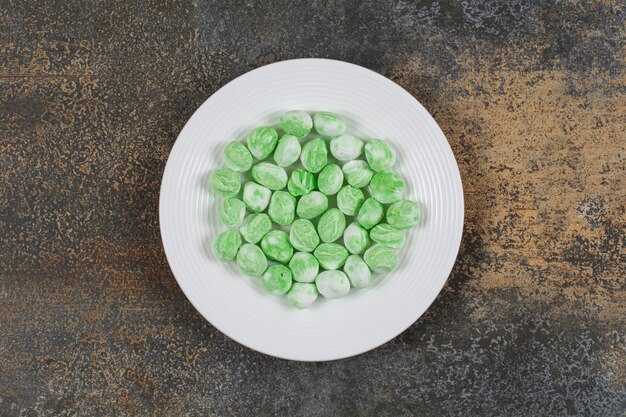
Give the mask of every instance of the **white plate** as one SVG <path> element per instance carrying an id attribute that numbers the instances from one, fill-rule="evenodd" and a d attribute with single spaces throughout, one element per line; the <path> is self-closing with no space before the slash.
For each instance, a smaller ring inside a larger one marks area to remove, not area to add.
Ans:
<path id="1" fill-rule="evenodd" d="M 399 86 L 381 75 L 356 65 L 326 59 L 298 59 L 271 64 L 244 74 L 217 91 L 195 112 L 180 134 L 170 154 L 163 177 L 160 198 L 160 226 L 165 251 L 172 270 L 182 290 L 198 311 L 216 328 L 245 346 L 276 357 L 305 361 L 320 361 L 344 358 L 373 349 L 397 336 L 421 316 L 441 290 L 452 268 L 459 248 L 463 224 L 463 194 L 459 171 L 446 138 L 435 121 L 419 102 Z M 234 262 L 222 263 L 211 252 L 210 243 L 223 228 L 218 222 L 215 198 L 205 186 L 210 171 L 223 164 L 222 148 L 231 140 L 244 138 L 247 132 L 261 124 L 277 124 L 279 114 L 292 109 L 338 112 L 347 120 L 348 131 L 365 138 L 383 138 L 391 143 L 399 156 L 395 169 L 407 183 L 408 197 L 422 204 L 422 220 L 408 234 L 407 243 L 401 251 L 399 268 L 363 290 L 351 290 L 347 297 L 333 300 L 318 299 L 309 309 L 302 311 L 292 308 L 284 298 L 264 293 L 257 278 L 248 277 L 239 272 Z"/>

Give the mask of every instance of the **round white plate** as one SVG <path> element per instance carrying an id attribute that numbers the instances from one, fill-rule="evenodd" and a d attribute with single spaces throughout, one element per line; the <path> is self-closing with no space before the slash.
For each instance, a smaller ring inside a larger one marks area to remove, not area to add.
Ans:
<path id="1" fill-rule="evenodd" d="M 160 198 L 160 224 L 163 243 L 170 266 L 181 288 L 194 306 L 211 324 L 236 341 L 250 348 L 276 357 L 305 361 L 320 361 L 344 358 L 373 349 L 397 336 L 421 316 L 441 290 L 452 268 L 459 248 L 463 226 L 464 204 L 460 174 L 448 142 L 436 122 L 418 101 L 402 88 L 385 77 L 357 65 L 325 59 L 299 59 L 275 63 L 249 72 L 232 81 L 215 93 L 195 112 L 180 134 L 170 154 L 163 177 Z M 401 250 L 399 267 L 364 290 L 352 289 L 346 297 L 332 300 L 321 297 L 307 310 L 300 311 L 290 306 L 285 297 L 272 296 L 264 292 L 258 279 L 243 275 L 234 262 L 222 263 L 211 252 L 211 242 L 224 228 L 218 222 L 216 200 L 206 185 L 209 173 L 223 163 L 223 147 L 233 139 L 241 140 L 254 127 L 266 124 L 277 125 L 279 114 L 292 109 L 338 112 L 347 120 L 347 131 L 365 138 L 381 138 L 390 142 L 399 157 L 394 169 L 407 183 L 408 198 L 418 201 L 422 207 L 421 223 L 409 231 L 406 246 Z"/>

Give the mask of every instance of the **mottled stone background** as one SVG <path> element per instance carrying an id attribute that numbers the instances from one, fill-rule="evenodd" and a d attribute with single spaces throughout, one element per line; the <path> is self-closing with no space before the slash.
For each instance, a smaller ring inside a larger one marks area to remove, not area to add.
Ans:
<path id="1" fill-rule="evenodd" d="M 415 416 L 463 415 L 550 416 L 570 415 L 623 416 L 626 409 L 626 91 L 624 1 L 466 0 L 462 1 L 192 1 L 0 0 L 0 228 L 0 416 L 128 415 L 257 416 Z M 267 63 L 298 57 L 329 57 L 363 65 L 392 79 L 418 98 L 440 123 L 458 159 L 465 189 L 466 221 L 462 249 L 447 285 L 428 312 L 402 335 L 376 350 L 350 359 L 327 363 L 296 363 L 267 357 L 236 344 L 203 320 L 183 296 L 168 267 L 160 241 L 157 210 L 160 180 L 169 151 L 184 123 L 205 99 L 234 77 Z"/>

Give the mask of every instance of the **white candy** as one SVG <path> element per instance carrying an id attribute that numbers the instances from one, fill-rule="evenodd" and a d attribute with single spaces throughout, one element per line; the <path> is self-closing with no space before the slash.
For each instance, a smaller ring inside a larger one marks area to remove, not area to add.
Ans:
<path id="1" fill-rule="evenodd" d="M 327 137 L 334 137 L 339 136 L 345 132 L 346 126 L 344 122 L 341 117 L 334 113 L 328 112 L 319 112 L 314 115 L 313 120 L 314 127 L 317 132 L 321 135 Z"/>
<path id="2" fill-rule="evenodd" d="M 315 281 L 317 289 L 325 298 L 338 298 L 346 295 L 350 289 L 350 281 L 344 272 L 336 270 L 326 270 L 318 275 Z"/>
<path id="3" fill-rule="evenodd" d="M 344 271 L 348 277 L 353 287 L 358 288 L 364 288 L 370 285 L 371 281 L 371 271 L 367 265 L 359 255 L 352 255 L 348 257 L 343 268 Z"/>
<path id="4" fill-rule="evenodd" d="M 292 305 L 299 309 L 306 309 L 310 305 L 316 300 L 318 296 L 318 292 L 316 288 L 315 284 L 307 283 L 294 282 L 291 287 L 287 294 L 287 298 Z"/>
<path id="5" fill-rule="evenodd" d="M 313 126 L 313 122 L 308 113 L 300 110 L 294 110 L 283 114 L 280 118 L 280 124 L 282 129 L 288 134 L 300 137 L 306 136 L 311 130 Z"/>
<path id="6" fill-rule="evenodd" d="M 298 160 L 300 156 L 301 150 L 301 146 L 298 139 L 294 135 L 285 134 L 279 139 L 274 155 L 274 159 L 277 165 L 282 167 L 286 167 L 292 164 Z"/>
<path id="7" fill-rule="evenodd" d="M 330 147 L 331 154 L 338 160 L 343 161 L 348 161 L 353 160 L 360 156 L 364 148 L 364 144 L 362 140 L 356 137 L 349 135 L 342 135 L 331 140 Z"/>

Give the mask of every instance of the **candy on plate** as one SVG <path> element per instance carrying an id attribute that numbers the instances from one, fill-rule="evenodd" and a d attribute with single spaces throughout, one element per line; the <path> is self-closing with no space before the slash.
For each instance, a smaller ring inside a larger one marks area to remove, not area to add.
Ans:
<path id="1" fill-rule="evenodd" d="M 236 141 L 232 141 L 224 148 L 224 157 L 226 166 L 231 169 L 238 172 L 243 172 L 248 171 L 251 167 L 253 162 L 253 158 L 250 152 L 243 143 Z"/>
<path id="2" fill-rule="evenodd" d="M 330 299 L 342 297 L 349 293 L 350 287 L 350 282 L 344 271 L 334 270 L 328 270 L 319 274 L 316 279 L 315 282 L 318 292 L 323 296 Z"/>
<path id="3" fill-rule="evenodd" d="M 226 261 L 233 260 L 237 254 L 238 250 L 242 243 L 241 236 L 239 232 L 232 230 L 227 230 L 219 235 L 214 243 L 213 247 L 215 255 L 222 261 Z"/>
<path id="4" fill-rule="evenodd" d="M 292 135 L 286 134 L 281 137 L 278 142 L 274 154 L 274 159 L 277 165 L 282 167 L 286 167 L 291 165 L 299 159 L 301 152 L 301 146 L 298 138 Z"/>
<path id="5" fill-rule="evenodd" d="M 254 182 L 250 181 L 244 185 L 243 200 L 246 205 L 250 211 L 258 213 L 264 211 L 269 204 L 272 192 L 267 188 Z"/>
<path id="6" fill-rule="evenodd" d="M 219 210 L 219 218 L 222 223 L 227 227 L 231 229 L 238 229 L 243 222 L 246 212 L 246 207 L 245 203 L 237 198 L 232 197 L 224 200 Z"/>
<path id="7" fill-rule="evenodd" d="M 267 259 L 262 250 L 254 244 L 246 243 L 241 246 L 237 254 L 237 264 L 239 268 L 244 274 L 254 276 L 261 276 L 267 267 Z"/>
<path id="8" fill-rule="evenodd" d="M 248 136 L 247 141 L 248 148 L 252 155 L 258 160 L 262 160 L 268 157 L 276 148 L 278 140 L 278 135 L 275 129 L 270 126 L 263 126 L 253 130 Z"/>
<path id="9" fill-rule="evenodd" d="M 280 125 L 285 133 L 298 137 L 304 137 L 310 132 L 313 126 L 313 121 L 309 114 L 300 110 L 292 110 L 280 116 Z"/>
<path id="10" fill-rule="evenodd" d="M 212 190 L 221 197 L 229 198 L 227 197 L 235 197 L 238 193 L 241 187 L 241 183 L 240 174 L 229 168 L 221 168 L 214 171 L 211 177 L 210 185 Z"/>

